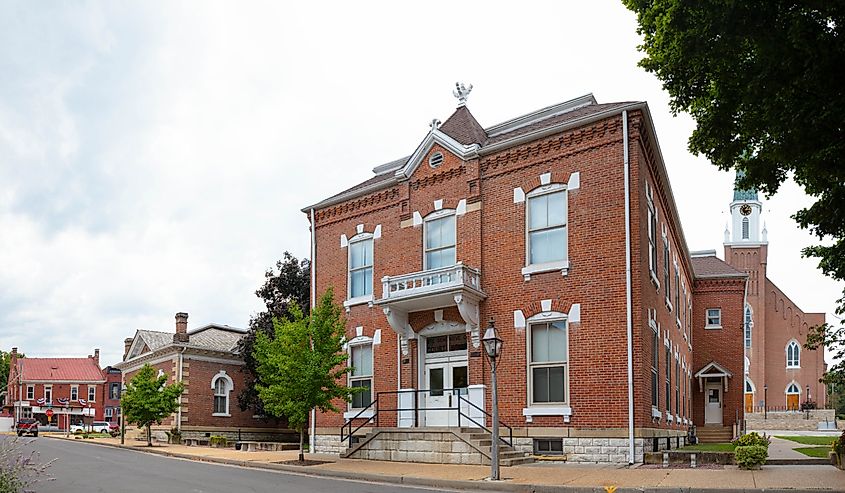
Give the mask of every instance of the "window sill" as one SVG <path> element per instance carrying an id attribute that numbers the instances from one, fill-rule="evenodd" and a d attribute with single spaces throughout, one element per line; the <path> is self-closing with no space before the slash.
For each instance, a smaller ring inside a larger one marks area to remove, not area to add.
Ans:
<path id="1" fill-rule="evenodd" d="M 792 366 L 788 365 L 787 364 L 786 369 L 801 369 L 800 365 L 798 366 Z"/>
<path id="2" fill-rule="evenodd" d="M 556 271 L 560 271 L 563 276 L 567 276 L 570 266 L 568 260 L 563 260 L 561 261 L 552 262 L 541 264 L 533 264 L 522 268 L 521 272 L 525 281 L 529 281 L 531 279 L 531 275 L 536 274 Z"/>
<path id="3" fill-rule="evenodd" d="M 343 302 L 343 306 L 348 310 L 350 307 L 367 303 L 367 304 L 371 304 L 373 301 L 373 295 L 372 294 L 348 299 Z"/>
<path id="4" fill-rule="evenodd" d="M 663 413 L 656 408 L 657 407 L 652 407 L 652 418 L 661 419 L 663 418 Z"/>
<path id="5" fill-rule="evenodd" d="M 374 410 L 368 410 L 361 413 L 361 409 L 354 409 L 349 411 L 344 412 L 344 419 L 348 420 L 356 417 L 363 419 L 369 419 L 374 417 Z"/>
<path id="6" fill-rule="evenodd" d="M 566 405 L 560 405 L 562 406 L 548 407 L 538 407 L 538 406 L 523 408 L 522 412 L 523 416 L 572 416 L 572 410 L 570 406 Z"/>
<path id="7" fill-rule="evenodd" d="M 667 418 L 666 416 L 667 423 L 673 423 L 673 415 L 667 412 Z"/>
<path id="8" fill-rule="evenodd" d="M 676 318 L 676 324 L 679 330 L 681 327 L 681 323 L 680 319 Z"/>
<path id="9" fill-rule="evenodd" d="M 659 293 L 660 286 L 660 283 L 655 272 L 652 270 L 649 271 L 650 275 L 650 278 L 656 289 Z"/>
<path id="10" fill-rule="evenodd" d="M 231 417 L 231 414 L 229 413 L 212 413 L 212 416 L 215 417 Z"/>
<path id="11" fill-rule="evenodd" d="M 671 302 L 668 298 L 665 298 L 664 301 L 665 301 L 665 305 L 670 312 L 673 310 L 673 306 Z"/>
<path id="12" fill-rule="evenodd" d="M 720 325 L 706 325 L 704 328 L 707 330 L 718 330 L 722 329 L 722 326 Z"/>

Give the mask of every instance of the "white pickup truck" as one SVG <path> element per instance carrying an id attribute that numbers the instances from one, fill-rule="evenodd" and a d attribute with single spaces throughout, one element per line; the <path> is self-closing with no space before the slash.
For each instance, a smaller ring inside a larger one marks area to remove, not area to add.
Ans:
<path id="1" fill-rule="evenodd" d="M 70 433 L 82 433 L 86 432 L 105 433 L 110 433 L 109 422 L 102 422 L 94 421 L 92 425 L 80 423 L 76 424 L 71 424 L 69 429 Z"/>

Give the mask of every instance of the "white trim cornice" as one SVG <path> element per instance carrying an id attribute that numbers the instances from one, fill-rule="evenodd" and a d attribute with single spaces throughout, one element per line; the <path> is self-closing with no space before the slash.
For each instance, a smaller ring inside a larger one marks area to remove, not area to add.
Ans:
<path id="1" fill-rule="evenodd" d="M 465 160 L 477 157 L 480 146 L 479 144 L 464 145 L 454 139 L 436 128 L 432 128 L 402 168 L 395 170 L 394 177 L 396 180 L 401 181 L 409 179 L 421 163 L 425 156 L 435 143 L 439 144 L 445 148 L 450 152 Z"/>

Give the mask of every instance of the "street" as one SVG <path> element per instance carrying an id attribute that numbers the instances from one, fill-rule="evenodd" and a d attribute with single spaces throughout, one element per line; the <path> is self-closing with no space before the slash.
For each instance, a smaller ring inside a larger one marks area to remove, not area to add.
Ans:
<path id="1" fill-rule="evenodd" d="M 43 462 L 58 458 L 49 468 L 49 473 L 55 480 L 36 484 L 33 490 L 39 493 L 80 493 L 103 492 L 138 493 L 181 493 L 186 492 L 207 493 L 256 492 L 313 492 L 386 493 L 398 491 L 410 493 L 428 493 L 434 490 L 385 484 L 372 484 L 354 481 L 318 478 L 301 475 L 197 462 L 85 443 L 81 441 L 67 441 L 40 437 L 32 440 L 31 446 L 40 454 L 39 460 Z"/>

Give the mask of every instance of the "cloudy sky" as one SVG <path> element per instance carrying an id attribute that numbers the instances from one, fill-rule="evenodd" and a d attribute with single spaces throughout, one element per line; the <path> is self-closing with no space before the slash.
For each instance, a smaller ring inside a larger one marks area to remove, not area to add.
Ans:
<path id="1" fill-rule="evenodd" d="M 635 17 L 617 1 L 535 3 L 531 2 L 292 2 L 36 2 L 0 0 L 0 348 L 18 347 L 32 355 L 83 355 L 101 347 L 103 364 L 120 361 L 123 339 L 139 328 L 173 330 L 175 311 L 190 312 L 189 328 L 213 322 L 245 327 L 251 314 L 262 306 L 254 294 L 264 273 L 287 249 L 298 257 L 308 256 L 309 235 L 301 208 L 369 177 L 373 166 L 411 153 L 435 117 L 445 121 L 456 106 L 451 91 L 457 79 L 475 85 L 468 106 L 484 127 L 591 91 L 600 102 L 646 99 L 651 107 L 690 249 L 721 248 L 733 178 L 685 150 L 693 124 L 687 115 L 673 117 L 657 79 L 639 69 Z M 806 310 L 832 312 L 842 288 L 824 277 L 798 252 L 813 239 L 797 228 L 788 215 L 810 201 L 792 184 L 764 204 L 770 243 L 769 276 Z"/>

